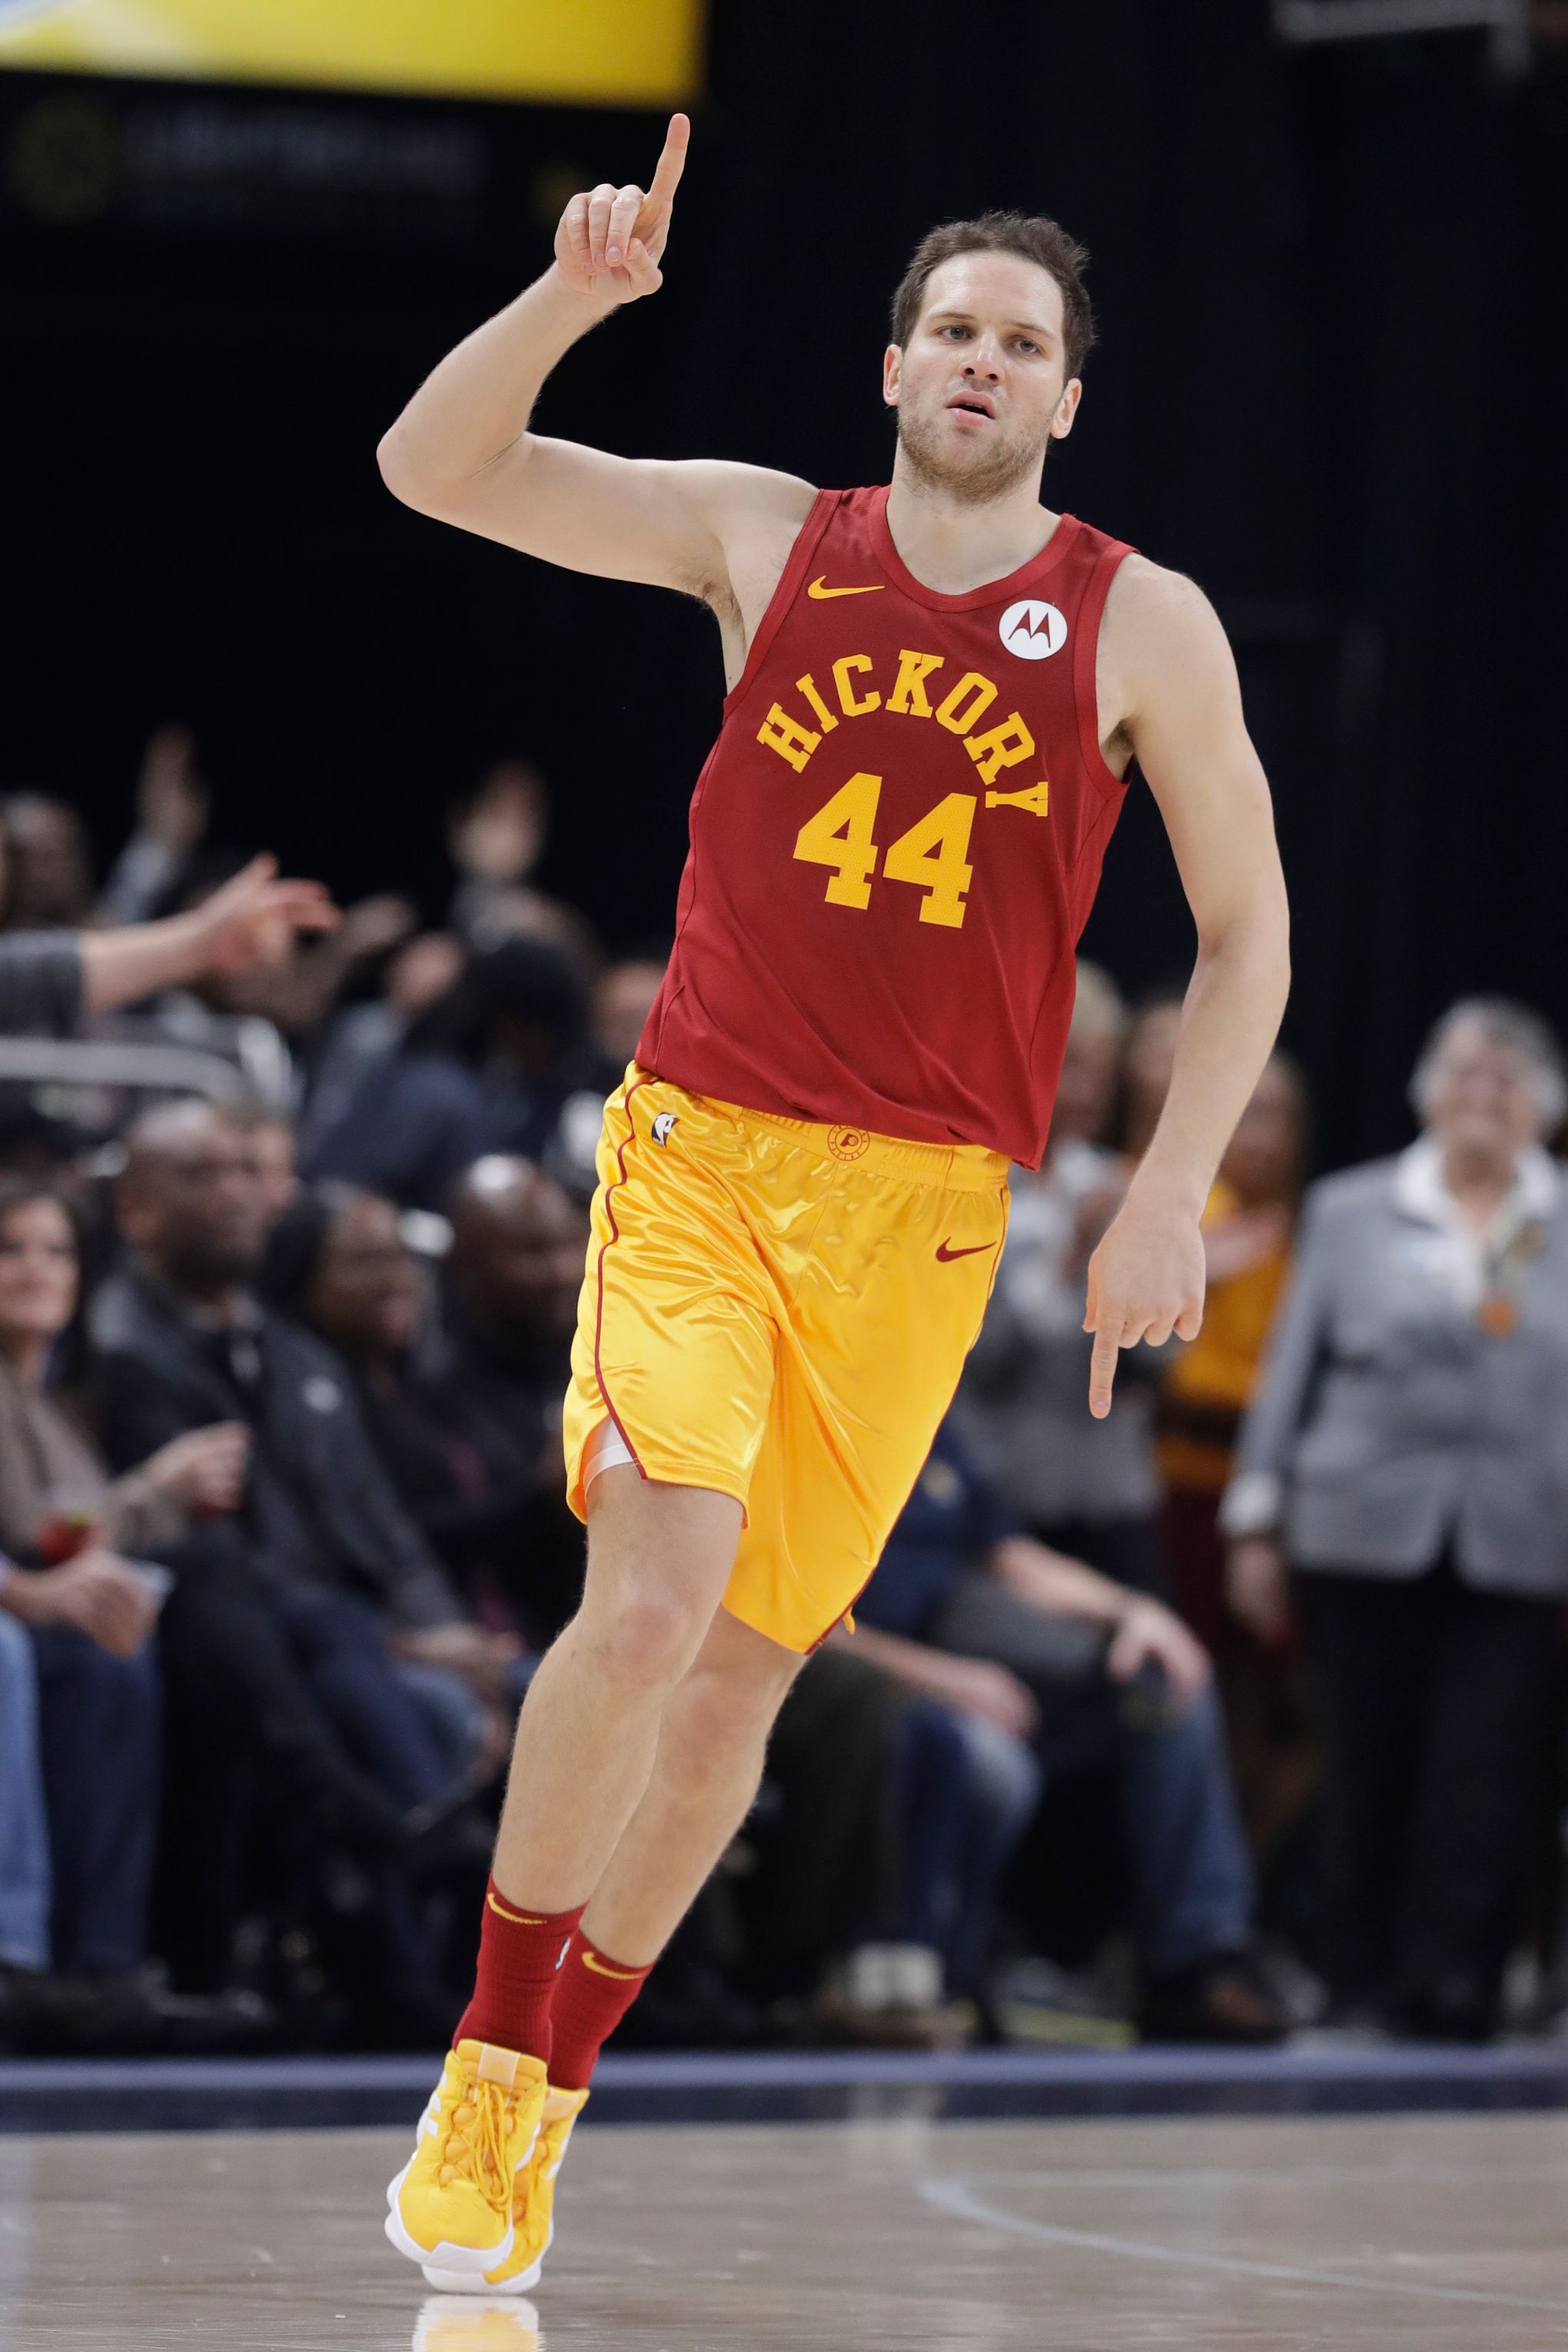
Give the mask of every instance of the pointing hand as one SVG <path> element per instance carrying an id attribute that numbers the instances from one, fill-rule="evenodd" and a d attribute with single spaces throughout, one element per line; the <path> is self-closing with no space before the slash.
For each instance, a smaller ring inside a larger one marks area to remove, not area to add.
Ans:
<path id="1" fill-rule="evenodd" d="M 661 257 L 666 246 L 674 195 L 684 167 L 690 127 L 687 115 L 678 112 L 671 118 L 665 143 L 647 192 L 632 183 L 617 188 L 607 183 L 573 197 L 563 214 L 554 240 L 555 263 L 563 279 L 577 292 L 613 297 L 615 306 L 656 291 L 662 282 Z"/>

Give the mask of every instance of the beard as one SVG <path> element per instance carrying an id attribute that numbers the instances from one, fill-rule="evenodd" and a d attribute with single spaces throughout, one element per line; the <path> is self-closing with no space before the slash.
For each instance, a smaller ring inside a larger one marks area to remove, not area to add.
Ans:
<path id="1" fill-rule="evenodd" d="M 1004 496 L 1042 467 L 1046 445 L 995 434 L 992 444 L 955 458 L 942 445 L 940 426 L 933 418 L 909 413 L 901 404 L 897 411 L 899 445 L 912 475 L 922 488 L 964 504 L 984 505 Z"/>

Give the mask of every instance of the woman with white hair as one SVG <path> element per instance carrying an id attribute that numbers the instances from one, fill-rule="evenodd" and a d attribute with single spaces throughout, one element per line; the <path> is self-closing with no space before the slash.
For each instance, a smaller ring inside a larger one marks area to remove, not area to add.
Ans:
<path id="1" fill-rule="evenodd" d="M 1473 998 L 1451 1007 L 1427 1039 L 1411 1088 L 1423 1132 L 1402 1155 L 1327 1178 L 1309 1192 L 1295 1267 L 1223 1507 L 1232 1606 L 1265 1637 L 1288 1622 L 1289 1563 L 1314 1672 L 1323 1748 L 1323 1958 L 1341 2011 L 1368 2013 L 1416 2035 L 1479 2040 L 1496 2029 L 1502 1969 L 1517 1912 L 1568 1589 L 1568 1188 L 1543 1146 L 1568 1109 L 1563 1055 L 1544 1021 L 1504 999 Z"/>

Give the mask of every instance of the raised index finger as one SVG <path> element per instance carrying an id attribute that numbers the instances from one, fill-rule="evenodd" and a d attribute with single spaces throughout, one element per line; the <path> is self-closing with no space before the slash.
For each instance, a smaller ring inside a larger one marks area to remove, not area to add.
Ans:
<path id="1" fill-rule="evenodd" d="M 1089 1403 L 1091 1414 L 1096 1418 L 1103 1418 L 1110 1412 L 1121 1338 L 1120 1325 L 1097 1328 L 1094 1337 L 1089 1374 Z"/>
<path id="2" fill-rule="evenodd" d="M 648 192 L 649 200 L 654 205 L 666 209 L 669 206 L 684 169 L 690 131 L 689 120 L 683 112 L 677 112 L 671 117 L 665 143 L 654 173 Z"/>

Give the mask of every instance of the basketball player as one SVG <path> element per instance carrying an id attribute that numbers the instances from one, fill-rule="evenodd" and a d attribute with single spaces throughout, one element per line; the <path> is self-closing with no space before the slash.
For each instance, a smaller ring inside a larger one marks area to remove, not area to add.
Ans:
<path id="1" fill-rule="evenodd" d="M 676 115 L 649 190 L 603 184 L 566 206 L 547 273 L 441 362 L 381 445 L 384 479 L 407 504 L 550 562 L 702 596 L 720 624 L 729 685 L 719 737 L 695 790 L 674 954 L 632 1066 L 607 1107 L 565 1429 L 568 1491 L 589 1532 L 583 1606 L 542 1665 L 523 1709 L 483 1922 L 477 1989 L 390 2204 L 388 2234 L 437 2286 L 484 2293 L 531 2284 L 550 2237 L 553 2179 L 597 2053 L 751 1804 L 772 1719 L 803 1659 L 848 1612 L 917 1476 L 982 1319 L 1005 1227 L 1008 1162 L 1039 1163 L 1074 995 L 1074 951 L 1135 759 L 1165 820 L 1200 941 L 1165 1114 L 1089 1270 L 1091 1410 L 1107 1412 L 1118 1349 L 1198 1330 L 1205 1276 L 1198 1221 L 1226 1142 L 1271 1048 L 1287 989 L 1287 915 L 1266 782 L 1244 729 L 1232 655 L 1196 588 L 1039 499 L 1044 457 L 1074 425 L 1090 324 L 1078 248 L 1054 222 L 1000 214 L 932 232 L 898 289 L 881 389 L 899 427 L 891 487 L 834 492 L 744 464 L 631 462 L 528 429 L 547 373 L 589 329 L 657 289 L 689 127 Z M 847 391 L 832 344 L 815 325 L 802 394 Z"/>

